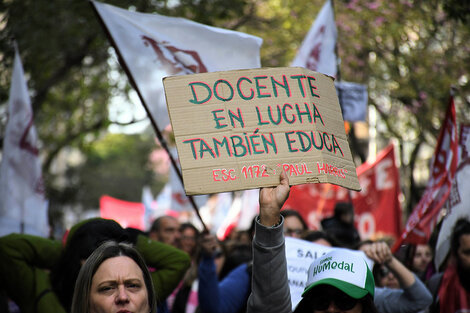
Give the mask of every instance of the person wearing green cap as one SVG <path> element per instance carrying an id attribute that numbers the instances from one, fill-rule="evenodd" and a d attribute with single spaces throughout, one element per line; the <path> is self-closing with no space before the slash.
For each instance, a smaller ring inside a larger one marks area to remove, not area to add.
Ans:
<path id="1" fill-rule="evenodd" d="M 285 243 L 283 233 L 283 218 L 279 213 L 289 194 L 290 189 L 288 175 L 283 171 L 280 176 L 280 184 L 275 187 L 260 188 L 259 205 L 259 215 L 256 219 L 255 234 L 253 241 L 253 264 L 252 291 L 248 300 L 247 313 L 253 313 L 273 312 L 280 313 L 292 313 L 292 307 L 287 275 L 287 263 L 285 255 Z M 374 283 L 373 276 L 363 257 L 353 251 L 337 249 L 315 260 L 309 268 L 307 285 L 300 302 L 295 309 L 294 313 L 319 312 L 378 313 L 373 301 L 374 293 Z"/>
<path id="2" fill-rule="evenodd" d="M 297 306 L 295 310 L 296 313 L 316 312 L 331 311 L 332 307 L 338 311 L 345 311 L 357 313 L 363 312 L 366 313 L 378 312 L 373 302 L 375 285 L 372 272 L 370 270 L 365 260 L 360 254 L 350 250 L 344 249 L 335 249 L 315 260 L 310 266 L 308 273 L 307 286 L 302 295 L 302 299 Z"/>

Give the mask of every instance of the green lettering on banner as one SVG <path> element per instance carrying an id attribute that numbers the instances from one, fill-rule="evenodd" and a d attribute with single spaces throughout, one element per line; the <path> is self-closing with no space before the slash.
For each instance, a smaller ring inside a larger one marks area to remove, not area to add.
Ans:
<path id="1" fill-rule="evenodd" d="M 269 186 L 275 183 L 281 169 L 286 170 L 293 185 L 308 183 L 330 183 L 353 190 L 361 190 L 347 141 L 333 78 L 299 67 L 272 69 L 249 69 L 168 77 L 163 78 L 168 109 L 177 147 L 181 158 L 184 188 L 188 195 L 208 194 Z M 315 271 L 320 272 L 331 270 L 340 271 L 349 269 L 349 260 L 334 258 L 323 262 Z"/>
<path id="2" fill-rule="evenodd" d="M 260 80 L 265 79 L 267 79 L 267 76 L 255 76 L 254 78 L 255 80 L 255 84 L 257 92 L 258 98 L 272 97 L 271 96 L 271 94 L 267 93 L 262 93 L 262 89 L 267 89 L 267 87 L 266 85 L 262 85 L 260 84 Z"/>
<path id="3" fill-rule="evenodd" d="M 193 97 L 194 98 L 189 100 L 189 101 L 194 104 L 201 104 L 206 102 L 211 98 L 212 94 L 211 88 L 206 84 L 201 82 L 193 82 L 189 83 Z M 195 86 L 201 86 L 207 89 L 208 94 L 206 98 L 202 100 L 198 100 L 197 94 L 195 88 Z"/>
<path id="4" fill-rule="evenodd" d="M 317 88 L 315 84 L 314 86 L 313 82 L 316 80 L 315 77 L 309 76 L 307 77 L 311 93 L 311 94 L 313 97 L 317 97 L 320 98 L 320 96 L 313 91 L 318 89 Z"/>
<path id="5" fill-rule="evenodd" d="M 237 90 L 240 97 L 245 100 L 249 100 L 253 99 L 254 95 L 254 90 L 251 88 L 249 88 L 250 92 L 250 95 L 248 96 L 244 95 L 242 91 L 240 86 L 242 81 L 246 81 L 250 83 L 251 85 L 252 81 L 246 77 L 242 77 L 238 79 L 237 84 Z"/>
<path id="6" fill-rule="evenodd" d="M 234 91 L 232 87 L 229 82 L 223 79 L 218 79 L 214 84 L 214 88 L 213 86 L 214 92 L 214 94 L 216 98 L 222 101 L 231 101 L 234 95 Z M 230 96 L 226 98 L 223 98 L 219 95 L 218 90 L 218 86 L 220 83 L 224 83 L 229 88 L 230 92 Z"/>
<path id="7" fill-rule="evenodd" d="M 271 77 L 272 87 L 274 92 L 274 96 L 277 97 L 278 97 L 278 93 L 276 85 L 281 87 L 284 88 L 287 97 L 289 97 L 291 96 L 289 86 L 288 84 L 286 75 L 282 75 L 283 81 L 283 83 L 282 84 L 273 77 Z"/>
<path id="8" fill-rule="evenodd" d="M 216 123 L 216 127 L 214 128 L 219 129 L 224 128 L 228 126 L 227 124 L 220 124 L 219 120 L 225 120 L 225 117 L 221 116 L 217 116 L 218 111 L 219 112 L 223 112 L 225 110 L 221 109 L 216 109 L 218 110 L 213 110 L 211 113 L 213 114 L 214 120 Z"/>

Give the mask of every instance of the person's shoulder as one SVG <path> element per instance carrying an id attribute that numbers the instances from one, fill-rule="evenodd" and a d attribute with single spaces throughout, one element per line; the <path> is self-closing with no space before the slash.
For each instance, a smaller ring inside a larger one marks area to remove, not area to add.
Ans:
<path id="1" fill-rule="evenodd" d="M 332 226 L 336 224 L 337 221 L 335 217 L 328 217 L 323 219 L 322 219 L 320 223 L 323 228 L 327 228 Z"/>
<path id="2" fill-rule="evenodd" d="M 437 294 L 437 290 L 438 290 L 441 283 L 444 272 L 439 272 L 434 274 L 429 278 L 429 279 L 426 284 L 427 287 L 431 293 L 433 295 Z"/>

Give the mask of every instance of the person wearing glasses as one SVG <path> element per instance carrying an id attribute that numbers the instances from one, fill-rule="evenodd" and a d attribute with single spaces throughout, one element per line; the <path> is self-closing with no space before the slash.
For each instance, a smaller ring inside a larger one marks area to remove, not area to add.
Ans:
<path id="1" fill-rule="evenodd" d="M 306 233 L 308 229 L 307 225 L 305 221 L 302 217 L 299 212 L 292 209 L 283 209 L 280 213 L 284 218 L 284 224 L 283 228 L 285 236 L 289 237 L 300 238 Z"/>
<path id="2" fill-rule="evenodd" d="M 429 291 L 424 283 L 411 271 L 393 255 L 388 244 L 383 241 L 367 241 L 360 244 L 359 250 L 363 251 L 367 257 L 374 261 L 374 266 L 383 270 L 383 275 L 387 271 L 387 275 L 395 278 L 396 283 L 386 286 L 380 286 L 380 280 L 376 284 L 374 302 L 380 313 L 411 313 L 425 311 L 433 301 L 432 295 Z"/>

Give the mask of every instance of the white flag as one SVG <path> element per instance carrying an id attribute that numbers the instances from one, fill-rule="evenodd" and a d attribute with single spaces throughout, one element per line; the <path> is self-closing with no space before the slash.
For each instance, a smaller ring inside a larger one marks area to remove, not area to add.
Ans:
<path id="1" fill-rule="evenodd" d="M 184 190 L 183 183 L 179 177 L 176 169 L 172 166 L 170 166 L 169 175 L 169 183 L 171 187 L 171 200 L 170 209 L 177 212 L 194 211 L 194 208 Z M 206 203 L 208 199 L 208 195 L 198 195 L 192 197 L 198 209 L 202 207 Z M 178 170 L 181 174 L 181 168 L 179 162 L 178 154 L 176 149 L 177 148 L 173 147 L 170 152 L 172 155 L 176 163 L 177 161 Z"/>
<path id="2" fill-rule="evenodd" d="M 122 58 L 128 71 L 150 112 L 158 127 L 162 129 L 169 125 L 169 118 L 163 91 L 162 78 L 166 76 L 229 70 L 257 68 L 261 66 L 259 52 L 263 39 L 247 34 L 208 26 L 185 19 L 145 13 L 133 12 L 103 3 L 91 1 L 112 38 L 114 47 Z"/>
<path id="3" fill-rule="evenodd" d="M 335 47 L 337 38 L 337 31 L 335 23 L 333 8 L 331 0 L 327 0 L 317 16 L 298 51 L 296 57 L 290 66 L 299 66 L 328 75 L 335 77 L 337 73 L 337 63 L 335 51 Z"/>
<path id="4" fill-rule="evenodd" d="M 442 223 L 438 236 L 434 261 L 437 269 L 442 265 L 448 256 L 450 249 L 451 236 L 456 223 L 459 219 L 464 218 L 470 221 L 470 193 L 468 192 L 470 189 L 470 183 L 468 179 L 470 172 L 470 125 L 461 125 L 461 130 L 459 144 L 459 163 L 448 202 L 449 210 Z"/>
<path id="5" fill-rule="evenodd" d="M 48 236 L 49 232 L 47 208 L 47 202 L 44 195 L 44 186 L 42 178 L 41 165 L 38 148 L 38 137 L 33 122 L 33 113 L 22 66 L 18 51 L 15 51 L 14 65 L 8 105 L 8 119 L 3 146 L 3 152 L 0 170 L 0 236 L 14 232 L 18 233 L 22 232 L 35 235 Z"/>
<path id="6" fill-rule="evenodd" d="M 142 202 L 145 208 L 144 221 L 144 227 L 147 231 L 150 227 L 152 214 L 155 209 L 157 204 L 153 197 L 152 192 L 150 186 L 144 186 L 142 192 Z"/>

